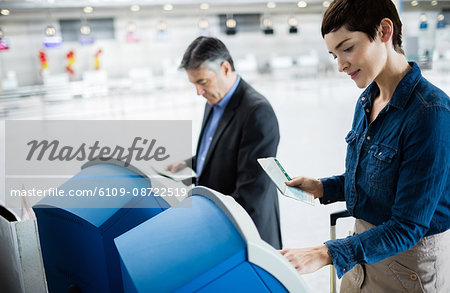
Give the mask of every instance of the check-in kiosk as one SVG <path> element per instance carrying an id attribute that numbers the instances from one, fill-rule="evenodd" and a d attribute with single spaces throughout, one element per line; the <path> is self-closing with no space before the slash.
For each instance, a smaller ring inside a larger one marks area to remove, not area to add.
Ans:
<path id="1" fill-rule="evenodd" d="M 116 238 L 115 241 L 120 257 L 125 292 L 270 292 L 308 292 L 301 277 L 291 264 L 277 251 L 261 239 L 254 224 L 248 214 L 233 198 L 204 187 L 195 187 L 190 192 L 190 197 Z"/>
<path id="2" fill-rule="evenodd" d="M 131 166 L 125 167 L 123 162 L 111 160 L 105 161 L 97 160 L 88 163 L 83 166 L 81 171 L 58 188 L 66 194 L 78 192 L 79 196 L 52 197 L 48 196 L 39 201 L 33 208 L 36 214 L 45 272 L 50 293 L 71 292 L 123 292 L 119 255 L 113 241 L 118 236 L 162 212 L 171 206 L 163 198 L 154 196 L 149 193 L 142 197 L 142 190 L 150 190 L 152 183 L 148 177 L 137 169 Z M 87 195 L 82 196 L 80 191 L 84 191 Z"/>

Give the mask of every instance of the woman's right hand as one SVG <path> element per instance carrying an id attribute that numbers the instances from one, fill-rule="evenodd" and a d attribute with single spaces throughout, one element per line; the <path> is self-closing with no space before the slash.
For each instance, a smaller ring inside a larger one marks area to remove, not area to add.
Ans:
<path id="1" fill-rule="evenodd" d="M 323 196 L 323 185 L 321 181 L 317 179 L 304 177 L 298 176 L 300 177 L 296 177 L 292 178 L 293 179 L 284 183 L 289 186 L 298 188 L 314 195 L 314 198 L 322 198 Z"/>

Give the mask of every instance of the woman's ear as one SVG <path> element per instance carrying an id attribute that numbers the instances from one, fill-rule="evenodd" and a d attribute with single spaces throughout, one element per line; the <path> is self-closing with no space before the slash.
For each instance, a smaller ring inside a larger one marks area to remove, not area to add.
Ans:
<path id="1" fill-rule="evenodd" d="M 383 18 L 380 23 L 380 28 L 379 35 L 382 42 L 387 42 L 391 39 L 393 35 L 393 31 L 394 27 L 392 21 L 388 18 Z"/>

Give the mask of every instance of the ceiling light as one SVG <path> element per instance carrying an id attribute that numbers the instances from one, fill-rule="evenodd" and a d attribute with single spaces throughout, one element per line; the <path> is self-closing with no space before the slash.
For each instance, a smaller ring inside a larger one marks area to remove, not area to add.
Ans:
<path id="1" fill-rule="evenodd" d="M 420 21 L 422 22 L 426 22 L 427 20 L 427 16 L 425 14 L 421 14 L 420 17 Z"/>
<path id="2" fill-rule="evenodd" d="M 274 34 L 273 23 L 270 17 L 264 17 L 262 21 L 262 30 L 265 35 L 272 35 Z"/>
<path id="3" fill-rule="evenodd" d="M 230 18 L 226 20 L 226 27 L 231 28 L 235 28 L 237 24 L 235 19 L 231 18 Z"/>
<path id="4" fill-rule="evenodd" d="M 94 9 L 92 8 L 94 7 L 88 6 L 87 6 L 83 8 L 83 12 L 87 14 L 88 14 L 92 13 Z"/>
<path id="5" fill-rule="evenodd" d="M 56 30 L 54 26 L 50 25 L 46 27 L 45 31 L 45 35 L 50 37 L 55 36 L 56 32 Z"/>
<path id="6" fill-rule="evenodd" d="M 167 23 L 164 21 L 160 21 L 157 26 L 157 29 L 160 31 L 166 31 L 167 29 Z"/>
<path id="7" fill-rule="evenodd" d="M 299 1 L 297 4 L 298 7 L 301 8 L 305 8 L 307 5 L 308 4 L 304 1 Z"/>
<path id="8" fill-rule="evenodd" d="M 296 18 L 292 16 L 290 18 L 289 16 L 288 22 L 289 26 L 296 26 L 298 25 L 298 21 L 297 18 Z"/>
<path id="9" fill-rule="evenodd" d="M 198 24 L 198 26 L 199 28 L 204 30 L 207 29 L 208 29 L 209 25 L 208 21 L 205 19 L 201 19 Z"/>
<path id="10" fill-rule="evenodd" d="M 438 1 L 434 0 L 432 2 L 431 0 L 431 5 L 434 6 L 436 6 L 438 3 Z"/>
<path id="11" fill-rule="evenodd" d="M 130 11 L 134 12 L 138 12 L 140 10 L 140 6 L 138 5 L 133 5 L 130 7 Z"/>
<path id="12" fill-rule="evenodd" d="M 226 27 L 225 32 L 226 35 L 235 35 L 237 32 L 237 23 L 236 21 L 233 17 L 233 15 L 227 15 L 227 18 L 225 24 Z"/>
<path id="13" fill-rule="evenodd" d="M 276 7 L 276 3 L 271 1 L 272 2 L 268 2 L 267 4 L 267 8 L 272 9 Z"/>
<path id="14" fill-rule="evenodd" d="M 329 1 L 325 1 L 322 3 L 323 7 L 328 8 L 330 4 L 330 2 Z"/>
<path id="15" fill-rule="evenodd" d="M 89 26 L 87 25 L 82 25 L 80 29 L 81 34 L 86 35 L 90 34 L 91 30 Z"/>
<path id="16" fill-rule="evenodd" d="M 437 29 L 444 29 L 446 26 L 445 17 L 443 13 L 441 12 L 440 12 L 437 17 L 437 26 L 436 24 Z"/>
<path id="17" fill-rule="evenodd" d="M 415 1 L 411 1 L 411 5 L 415 7 L 416 5 L 417 7 L 419 3 L 417 2 L 419 1 L 414 0 Z"/>
<path id="18" fill-rule="evenodd" d="M 200 4 L 200 9 L 203 10 L 208 10 L 210 7 L 211 6 L 207 3 L 204 3 Z"/>
<path id="19" fill-rule="evenodd" d="M 10 11 L 7 9 L 2 9 L 0 12 L 0 14 L 6 16 L 10 14 Z"/>
<path id="20" fill-rule="evenodd" d="M 136 32 L 137 28 L 136 24 L 132 22 L 129 22 L 126 27 L 127 32 L 132 33 Z"/>
<path id="21" fill-rule="evenodd" d="M 273 24 L 271 19 L 269 18 L 264 18 L 263 21 L 263 26 L 267 28 L 268 27 L 272 27 Z"/>
<path id="22" fill-rule="evenodd" d="M 173 5 L 171 4 L 166 4 L 163 6 L 163 10 L 168 11 L 174 10 L 173 9 Z"/>

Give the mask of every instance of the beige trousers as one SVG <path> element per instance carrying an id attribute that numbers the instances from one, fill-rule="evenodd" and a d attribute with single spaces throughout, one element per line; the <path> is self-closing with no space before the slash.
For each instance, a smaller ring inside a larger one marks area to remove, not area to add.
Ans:
<path id="1" fill-rule="evenodd" d="M 351 293 L 355 292 L 366 293 L 381 293 L 398 292 L 413 293 L 417 292 L 436 293 L 450 293 L 450 229 L 445 232 L 422 238 L 416 245 L 407 251 L 398 254 L 371 265 L 366 264 L 358 265 L 342 277 L 340 293 Z M 355 233 L 361 233 L 373 227 L 371 224 L 356 218 L 355 227 Z"/>

